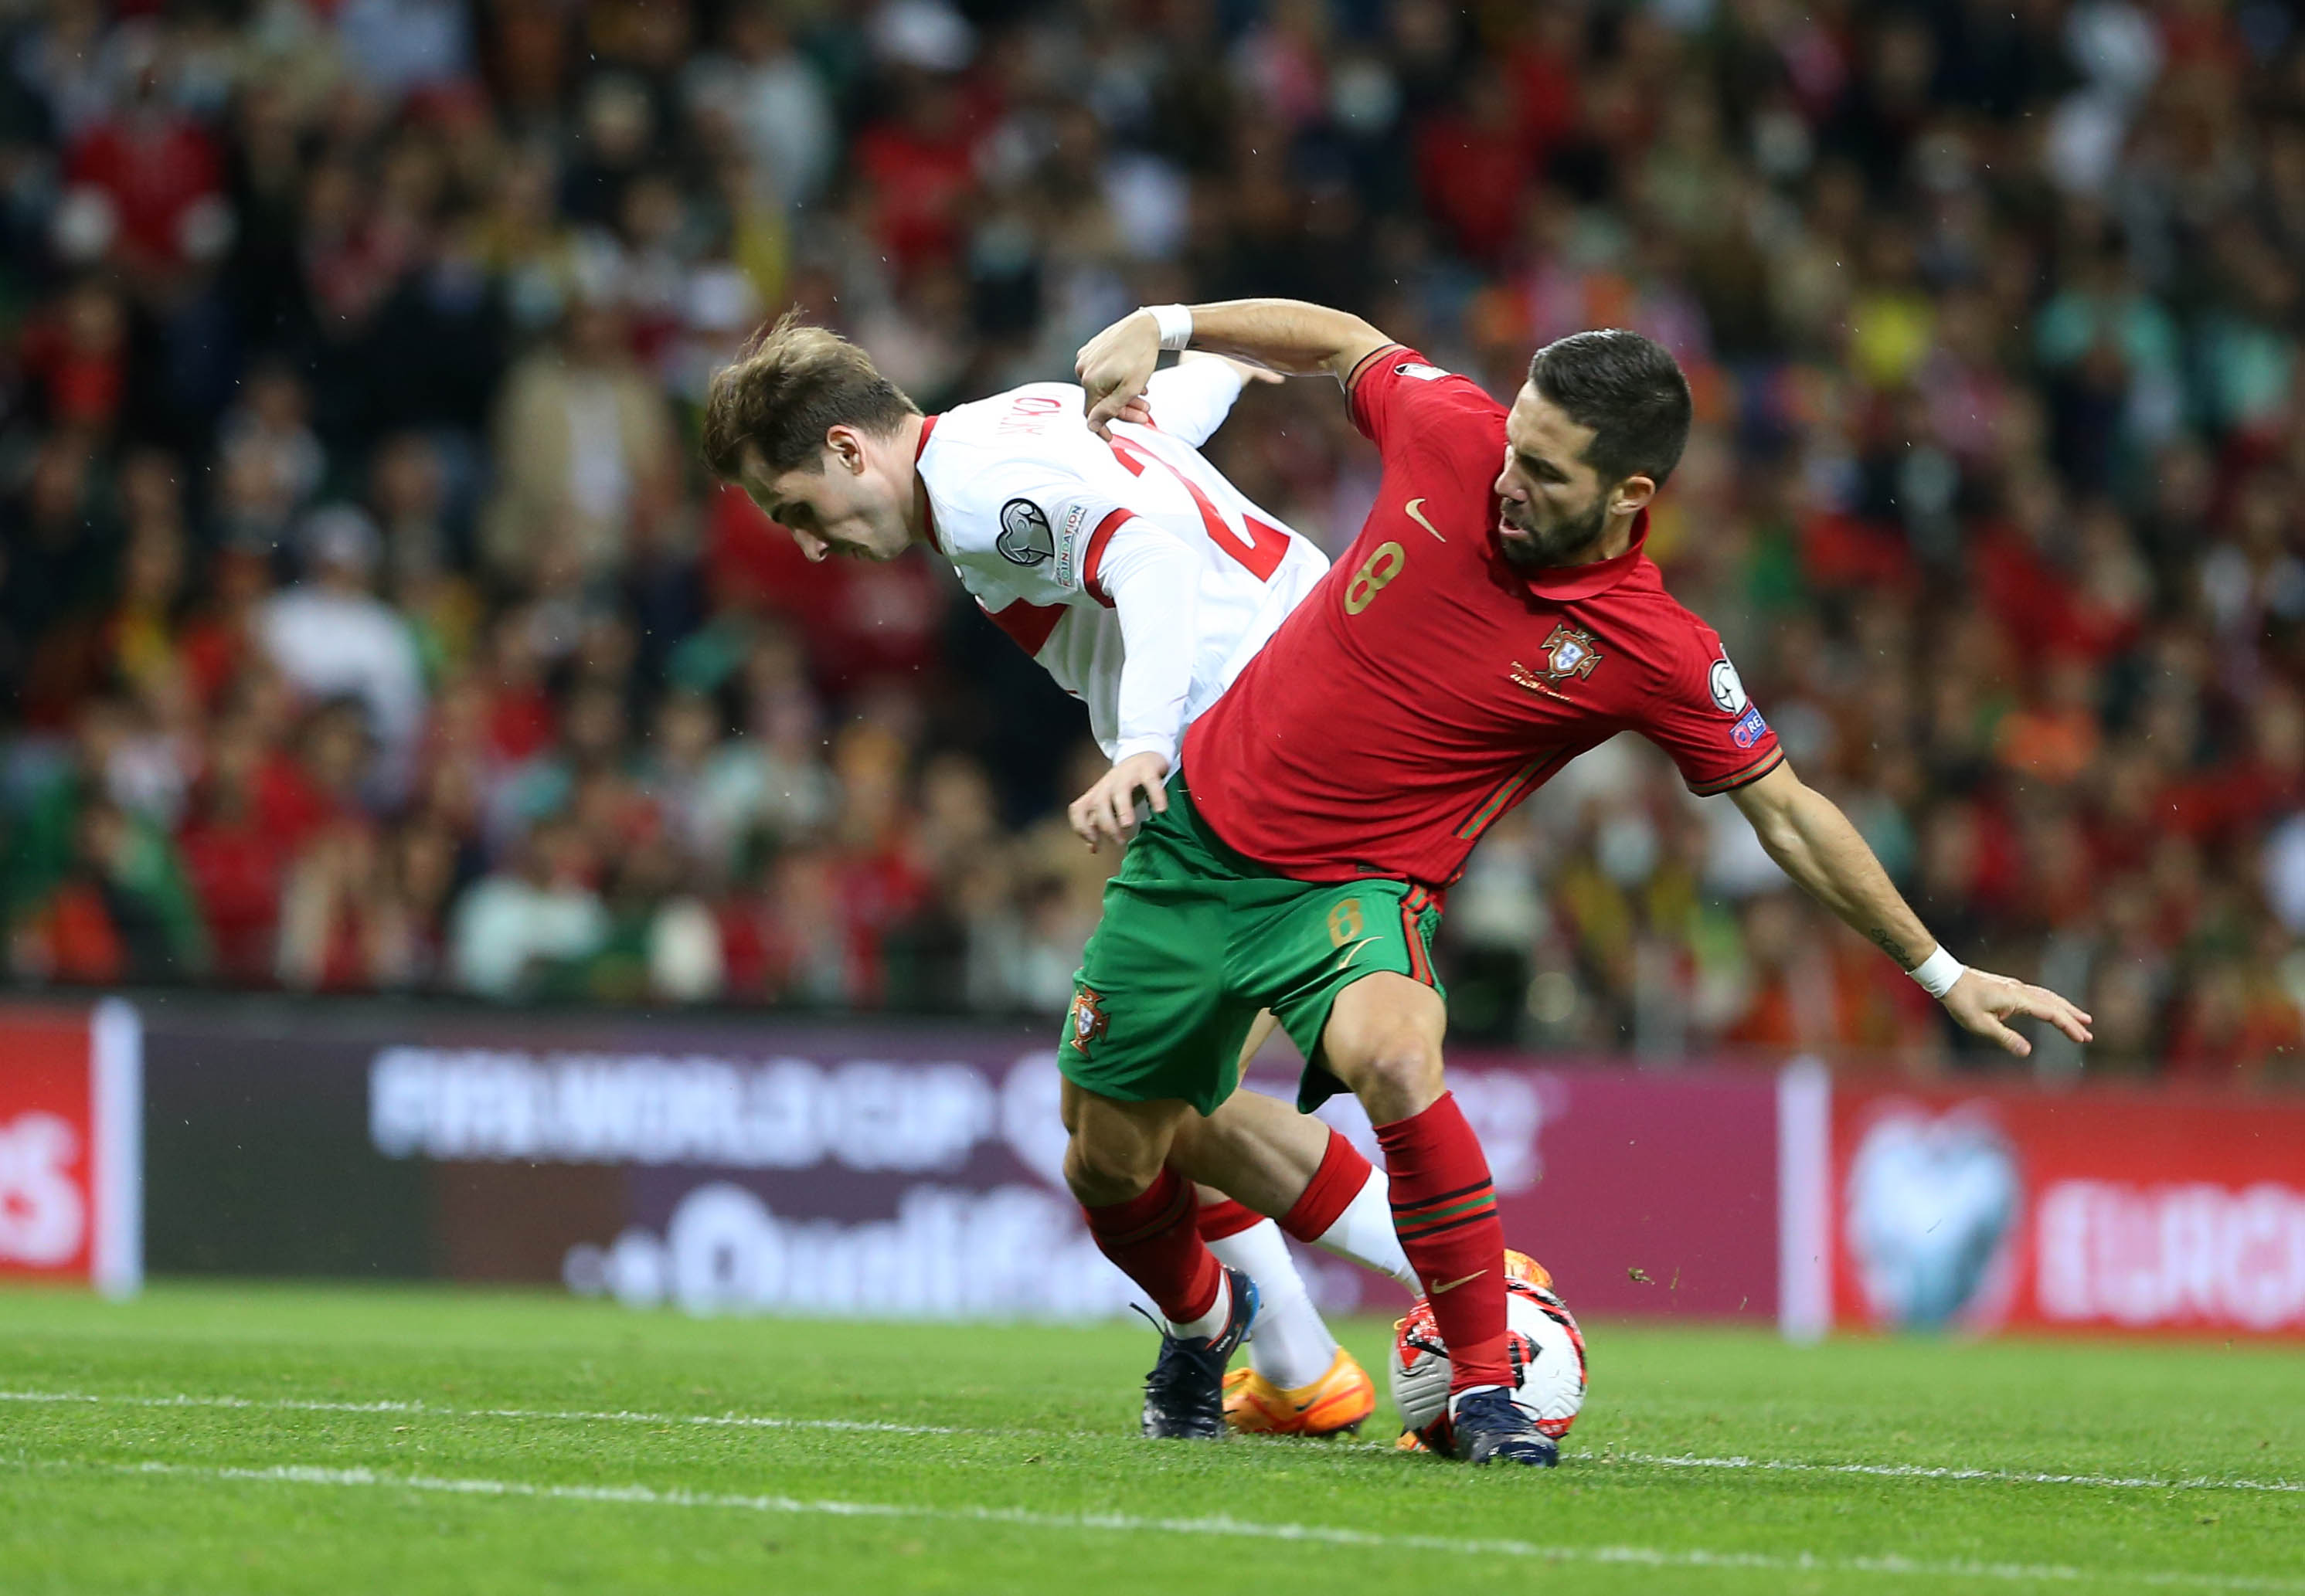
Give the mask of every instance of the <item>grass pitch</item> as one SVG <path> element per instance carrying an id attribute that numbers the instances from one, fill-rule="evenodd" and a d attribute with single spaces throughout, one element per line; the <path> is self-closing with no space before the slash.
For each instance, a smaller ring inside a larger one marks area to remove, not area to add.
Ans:
<path id="1" fill-rule="evenodd" d="M 2305 1592 L 2305 1358 L 2257 1348 L 1854 1341 L 1796 1350 L 1757 1334 L 1592 1325 L 1594 1395 L 1558 1472 L 1475 1471 L 1392 1453 L 1382 1405 L 1364 1441 L 1150 1445 L 1132 1437 L 1135 1384 L 1152 1351 L 1143 1329 L 962 1328 L 678 1318 L 558 1298 L 420 1290 L 165 1286 L 126 1306 L 43 1294 L 0 1295 L 0 1590 L 30 1592 L 1344 1592 L 1533 1589 L 1712 1592 L 2174 1590 Z M 1358 1322 L 1348 1339 L 1374 1371 L 1387 1327 Z"/>

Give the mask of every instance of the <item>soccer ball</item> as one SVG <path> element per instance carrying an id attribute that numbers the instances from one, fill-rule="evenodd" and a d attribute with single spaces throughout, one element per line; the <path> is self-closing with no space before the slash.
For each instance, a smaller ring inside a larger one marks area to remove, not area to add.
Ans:
<path id="1" fill-rule="evenodd" d="M 1508 1255 L 1506 1288 L 1509 1345 L 1515 1380 L 1513 1399 L 1544 1433 L 1558 1440 L 1569 1431 L 1584 1403 L 1587 1380 L 1586 1356 L 1582 1333 L 1542 1267 L 1515 1252 Z M 1390 1368 L 1391 1394 L 1404 1422 L 1403 1448 L 1452 1452 L 1453 1432 L 1448 1409 L 1450 1373 L 1447 1353 L 1427 1298 L 1419 1296 L 1406 1318 L 1396 1322 L 1396 1339 Z"/>

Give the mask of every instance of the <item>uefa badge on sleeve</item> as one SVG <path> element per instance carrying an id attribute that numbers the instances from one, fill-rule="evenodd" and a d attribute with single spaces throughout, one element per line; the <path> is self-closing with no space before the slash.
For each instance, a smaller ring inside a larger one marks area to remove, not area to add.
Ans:
<path id="1" fill-rule="evenodd" d="M 1016 497 L 1004 503 L 999 513 L 1000 530 L 994 545 L 1003 558 L 1017 565 L 1031 566 L 1051 558 L 1057 549 L 1051 526 L 1045 512 L 1030 499 Z"/>

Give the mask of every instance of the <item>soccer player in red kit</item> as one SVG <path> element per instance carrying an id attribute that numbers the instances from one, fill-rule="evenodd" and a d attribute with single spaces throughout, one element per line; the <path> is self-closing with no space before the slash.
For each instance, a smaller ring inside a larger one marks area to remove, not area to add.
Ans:
<path id="1" fill-rule="evenodd" d="M 1129 415 L 1163 348 L 1207 347 L 1293 373 L 1331 372 L 1344 381 L 1353 419 L 1383 458 L 1379 497 L 1356 542 L 1186 738 L 1180 763 L 1134 838 L 1086 955 L 1061 1063 L 1067 1077 L 1068 1177 L 1106 1246 L 1170 1320 L 1147 1404 L 1188 1404 L 1221 1373 L 1240 1313 L 1181 1206 L 1151 1201 L 1170 1137 L 1231 1089 L 1232 1050 L 1258 1007 L 1271 1007 L 1308 1059 L 1299 1107 L 1349 1088 L 1366 1107 L 1386 1155 L 1396 1227 L 1450 1350 L 1457 1447 L 1469 1460 L 1551 1464 L 1558 1454 L 1509 1400 L 1502 1232 L 1484 1152 L 1442 1082 L 1443 1007 L 1428 957 L 1440 901 L 1484 830 L 1579 753 L 1629 728 L 1663 746 L 1697 794 L 1730 794 L 1780 867 L 1937 996 L 1958 1023 L 2022 1055 L 2030 1046 L 2003 1022 L 2031 1015 L 2085 1042 L 2089 1017 L 2053 992 L 1961 965 L 1933 939 L 1837 806 L 1799 782 L 1711 629 L 1667 594 L 1644 548 L 1649 504 L 1679 460 L 1691 420 L 1688 384 L 1667 351 L 1629 331 L 1580 333 L 1540 349 L 1510 409 L 1348 314 L 1285 300 L 1140 310 L 1091 340 L 1077 361 L 1093 425 Z"/>

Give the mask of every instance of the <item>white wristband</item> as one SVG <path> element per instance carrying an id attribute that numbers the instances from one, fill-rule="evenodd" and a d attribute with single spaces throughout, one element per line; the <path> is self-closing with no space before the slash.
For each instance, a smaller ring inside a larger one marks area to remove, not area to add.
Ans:
<path id="1" fill-rule="evenodd" d="M 1154 318 L 1159 329 L 1161 349 L 1170 352 L 1181 352 L 1188 347 L 1193 335 L 1193 319 L 1189 308 L 1182 304 L 1169 304 L 1142 308 Z"/>
<path id="2" fill-rule="evenodd" d="M 1966 968 L 1941 944 L 1921 964 L 1907 973 L 1934 998 L 1942 999 L 1966 972 Z"/>

